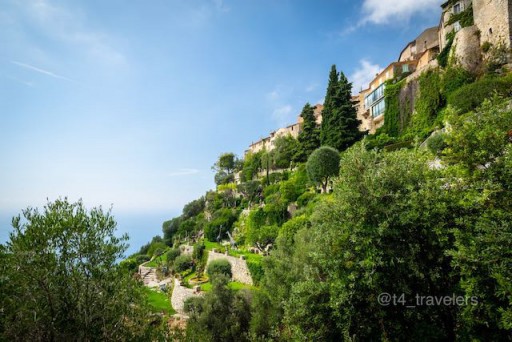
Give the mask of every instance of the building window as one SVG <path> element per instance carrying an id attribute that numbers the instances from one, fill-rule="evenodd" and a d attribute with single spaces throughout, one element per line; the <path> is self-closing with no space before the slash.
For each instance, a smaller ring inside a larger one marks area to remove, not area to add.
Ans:
<path id="1" fill-rule="evenodd" d="M 402 64 L 402 72 L 404 73 L 409 72 L 409 66 L 408 64 L 404 64 L 403 66 Z"/>
<path id="2" fill-rule="evenodd" d="M 377 103 L 373 106 L 371 111 L 373 119 L 383 114 L 385 110 L 385 100 L 383 99 Z"/>
<path id="3" fill-rule="evenodd" d="M 463 9 L 462 5 L 463 4 L 459 2 L 457 3 L 453 6 L 453 14 L 457 14 L 461 13 Z"/>
<path id="4" fill-rule="evenodd" d="M 371 108 L 375 102 L 379 100 L 384 97 L 385 82 L 377 88 L 375 90 L 365 97 L 365 107 L 367 108 Z"/>
<path id="5" fill-rule="evenodd" d="M 460 31 L 461 27 L 462 29 L 460 22 L 458 21 L 454 23 L 453 28 L 454 26 L 454 31 L 456 32 Z"/>

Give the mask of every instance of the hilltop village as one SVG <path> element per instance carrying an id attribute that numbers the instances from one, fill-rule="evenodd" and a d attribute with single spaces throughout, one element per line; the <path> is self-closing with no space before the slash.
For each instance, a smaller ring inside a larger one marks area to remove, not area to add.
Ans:
<path id="1" fill-rule="evenodd" d="M 403 80 L 413 88 L 413 92 L 409 106 L 414 109 L 415 92 L 419 91 L 417 84 L 419 76 L 429 70 L 433 70 L 439 67 L 441 62 L 446 67 L 448 57 L 456 64 L 474 74 L 481 74 L 485 65 L 494 59 L 498 59 L 498 63 L 507 64 L 511 61 L 509 54 L 500 55 L 498 50 L 505 51 L 511 47 L 512 31 L 512 5 L 509 1 L 497 0 L 465 0 L 444 2 L 441 7 L 442 10 L 438 26 L 427 28 L 413 40 L 405 45 L 402 51 L 397 52 L 398 58 L 372 78 L 367 88 L 352 97 L 352 102 L 357 111 L 357 117 L 360 122 L 359 131 L 375 134 L 378 128 L 383 127 L 386 109 L 385 92 L 386 85 L 390 81 L 396 82 Z M 287 135 L 297 138 L 300 131 L 303 120 L 299 115 L 297 122 L 284 128 L 271 132 L 269 136 L 252 143 L 245 152 L 255 153 L 264 149 L 269 151 L 273 149 L 275 139 Z M 316 104 L 315 117 L 319 126 L 322 121 L 322 104 Z"/>
<path id="2" fill-rule="evenodd" d="M 84 209 L 83 202 L 69 203 L 66 198 L 49 204 L 42 213 L 29 209 L 23 212 L 26 223 L 19 217 L 12 220 L 15 231 L 6 247 L 0 245 L 0 341 L 46 340 L 255 341 L 511 341 L 512 326 L 512 0 L 450 0 L 442 3 L 439 25 L 426 29 L 396 53 L 397 58 L 373 78 L 366 88 L 355 94 L 344 73 L 331 66 L 324 104 L 305 105 L 296 122 L 252 143 L 241 158 L 230 152 L 222 153 L 213 164 L 215 188 L 184 206 L 181 214 L 162 223 L 162 234 L 154 237 L 138 251 L 118 263 L 128 238 L 114 236 L 116 223 L 108 211 Z"/>

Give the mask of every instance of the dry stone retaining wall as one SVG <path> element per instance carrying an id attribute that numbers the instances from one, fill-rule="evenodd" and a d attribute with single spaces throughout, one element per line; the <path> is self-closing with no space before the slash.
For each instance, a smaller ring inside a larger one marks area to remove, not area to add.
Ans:
<path id="1" fill-rule="evenodd" d="M 226 259 L 230 263 L 232 268 L 233 280 L 244 284 L 253 285 L 253 281 L 248 268 L 246 260 L 213 251 L 210 251 L 208 255 L 207 265 L 214 260 Z"/>
<path id="2" fill-rule="evenodd" d="M 174 310 L 180 314 L 184 314 L 184 303 L 188 298 L 201 296 L 200 294 L 192 289 L 187 288 L 181 285 L 179 279 L 174 279 L 174 285 L 171 298 L 171 303 Z"/>

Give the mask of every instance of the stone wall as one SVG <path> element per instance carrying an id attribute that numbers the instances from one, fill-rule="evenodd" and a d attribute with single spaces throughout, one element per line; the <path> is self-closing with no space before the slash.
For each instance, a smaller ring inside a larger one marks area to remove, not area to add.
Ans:
<path id="1" fill-rule="evenodd" d="M 212 251 L 210 251 L 208 255 L 207 265 L 214 260 L 226 259 L 230 263 L 232 268 L 233 280 L 249 285 L 253 285 L 253 281 L 245 259 L 230 256 L 225 254 L 219 253 Z"/>
<path id="2" fill-rule="evenodd" d="M 465 69 L 473 73 L 477 73 L 481 66 L 482 59 L 480 45 L 480 40 L 478 34 L 478 29 L 475 25 L 474 26 L 466 27 L 457 32 L 454 41 L 451 53 L 455 59 L 456 63 Z"/>
<path id="3" fill-rule="evenodd" d="M 510 15 L 512 8 L 512 2 L 508 0 L 473 0 L 474 23 L 480 31 L 480 37 L 481 43 L 489 42 L 495 46 L 498 45 L 503 44 L 507 47 L 511 47 L 511 19 Z"/>
<path id="4" fill-rule="evenodd" d="M 174 310 L 180 314 L 184 314 L 184 304 L 185 300 L 191 297 L 197 297 L 201 295 L 200 293 L 188 288 L 181 286 L 180 281 L 177 279 L 174 280 L 174 285 L 171 298 L 171 303 Z"/>

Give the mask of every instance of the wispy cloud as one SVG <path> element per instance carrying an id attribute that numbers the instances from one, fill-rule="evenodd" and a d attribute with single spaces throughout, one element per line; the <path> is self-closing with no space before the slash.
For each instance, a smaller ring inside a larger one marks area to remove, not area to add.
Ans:
<path id="1" fill-rule="evenodd" d="M 292 116 L 293 107 L 291 105 L 287 104 L 279 107 L 275 109 L 274 110 L 272 114 L 273 119 L 281 126 L 283 126 L 291 122 Z"/>
<path id="2" fill-rule="evenodd" d="M 349 80 L 353 83 L 353 93 L 357 94 L 360 90 L 368 87 L 369 83 L 375 76 L 375 75 L 381 71 L 381 67 L 377 64 L 373 64 L 369 61 L 365 59 L 361 59 L 359 63 L 359 67 L 349 76 Z"/>
<path id="3" fill-rule="evenodd" d="M 175 171 L 171 172 L 167 174 L 170 177 L 174 177 L 192 175 L 200 173 L 198 169 L 187 168 L 183 168 Z"/>
<path id="4" fill-rule="evenodd" d="M 221 12 L 228 12 L 232 9 L 226 5 L 224 0 L 212 0 L 217 10 Z"/>
<path id="5" fill-rule="evenodd" d="M 58 6 L 47 0 L 35 0 L 27 3 L 19 2 L 19 11 L 28 17 L 29 21 L 39 33 L 52 38 L 70 46 L 77 51 L 83 52 L 95 61 L 106 63 L 110 65 L 123 65 L 127 62 L 125 56 L 114 47 L 111 42 L 111 37 L 104 32 L 88 27 L 85 15 L 78 10 L 71 11 L 63 6 Z"/>
<path id="6" fill-rule="evenodd" d="M 311 92 L 318 88 L 318 84 L 316 83 L 312 84 L 310 84 L 310 85 L 306 87 L 305 91 L 307 92 Z"/>
<path id="7" fill-rule="evenodd" d="M 40 73 L 57 79 L 60 79 L 72 82 L 77 82 L 71 79 L 47 70 L 28 64 L 16 61 L 11 61 L 11 63 L 20 67 Z"/>
<path id="8" fill-rule="evenodd" d="M 443 1 L 441 0 L 364 0 L 362 7 L 363 18 L 360 23 L 386 24 L 399 21 L 409 21 L 413 15 L 438 9 Z"/>

